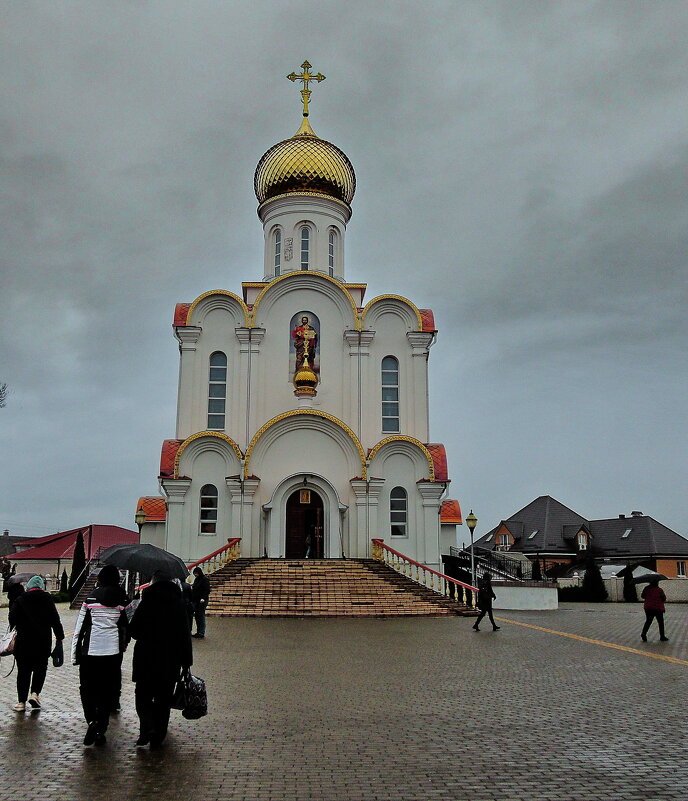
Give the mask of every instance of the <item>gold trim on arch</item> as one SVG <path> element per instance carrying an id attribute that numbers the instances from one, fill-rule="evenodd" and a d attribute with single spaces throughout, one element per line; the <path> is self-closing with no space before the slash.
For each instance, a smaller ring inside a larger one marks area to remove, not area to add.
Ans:
<path id="1" fill-rule="evenodd" d="M 295 270 L 275 278 L 260 291 L 253 305 L 250 322 L 250 327 L 255 327 L 256 317 L 257 310 L 264 295 L 282 281 L 302 276 L 306 274 L 310 277 L 316 277 L 330 282 L 343 292 L 349 301 L 352 309 L 356 330 L 361 329 L 361 322 L 358 315 L 358 310 L 355 301 L 343 283 L 332 277 L 326 274 L 311 270 Z"/>
<path id="2" fill-rule="evenodd" d="M 358 438 L 351 428 L 334 416 L 323 411 L 312 409 L 296 409 L 278 415 L 263 425 L 252 438 L 245 455 L 244 478 L 246 478 L 250 475 L 249 470 L 250 459 L 254 448 L 260 438 L 264 434 L 274 425 L 286 419 L 300 415 L 314 416 L 328 420 L 342 429 L 350 438 L 353 442 L 359 454 L 361 461 L 361 469 L 362 473 L 361 478 L 365 479 L 367 474 L 365 453 Z"/>
<path id="3" fill-rule="evenodd" d="M 179 478 L 179 467 L 181 455 L 188 445 L 200 438 L 207 437 L 217 438 L 229 444 L 237 457 L 241 461 L 243 457 L 242 453 L 236 442 L 224 433 L 215 431 L 203 431 L 190 436 L 181 444 L 175 456 L 174 465 L 174 478 Z"/>
<path id="4" fill-rule="evenodd" d="M 398 441 L 407 442 L 417 446 L 424 454 L 428 462 L 430 480 L 435 481 L 434 461 L 431 454 L 425 445 L 415 438 L 405 435 L 395 435 L 386 438 L 377 443 L 370 452 L 368 458 L 369 464 L 382 447 L 391 442 Z"/>
<path id="5" fill-rule="evenodd" d="M 394 294 L 386 294 L 377 297 L 368 302 L 364 308 L 361 315 L 361 327 L 365 326 L 365 317 L 372 306 L 378 302 L 385 300 L 396 300 L 404 303 L 411 308 L 417 319 L 418 325 L 418 331 L 423 331 L 423 324 L 422 317 L 419 310 L 412 301 L 402 296 Z"/>
<path id="6" fill-rule="evenodd" d="M 187 313 L 187 326 L 194 310 L 199 303 L 206 298 L 215 295 L 219 295 L 229 297 L 237 301 L 243 311 L 245 320 L 246 327 L 250 327 L 249 316 L 249 312 L 245 302 L 239 296 L 232 292 L 227 290 L 212 290 L 204 293 L 194 300 Z"/>

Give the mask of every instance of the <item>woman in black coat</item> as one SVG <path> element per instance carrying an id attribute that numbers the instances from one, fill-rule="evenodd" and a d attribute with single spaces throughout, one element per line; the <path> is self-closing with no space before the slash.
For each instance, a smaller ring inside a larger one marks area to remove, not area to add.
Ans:
<path id="1" fill-rule="evenodd" d="M 140 735 L 136 744 L 141 747 L 150 744 L 152 748 L 159 746 L 166 736 L 175 686 L 183 668 L 189 668 L 193 661 L 189 624 L 187 614 L 180 589 L 166 574 L 156 573 L 150 586 L 143 591 L 142 598 L 130 623 L 129 633 L 136 642 L 133 658 L 133 680 L 136 684 L 136 707 L 140 722 Z"/>
<path id="2" fill-rule="evenodd" d="M 39 576 L 34 576 L 27 584 L 25 592 L 19 595 L 10 607 L 8 619 L 10 627 L 16 627 L 17 632 L 14 650 L 17 668 L 17 689 L 18 703 L 12 708 L 18 712 L 25 712 L 27 699 L 32 712 L 42 707 L 39 696 L 45 681 L 49 657 L 53 651 L 52 640 L 53 632 L 55 637 L 55 655 L 62 653 L 63 627 L 52 596 L 46 592 L 44 580 Z"/>

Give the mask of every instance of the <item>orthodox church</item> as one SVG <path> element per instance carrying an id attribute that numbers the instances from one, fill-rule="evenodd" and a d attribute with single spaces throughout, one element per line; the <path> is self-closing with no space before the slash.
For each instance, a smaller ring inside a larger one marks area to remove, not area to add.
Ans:
<path id="1" fill-rule="evenodd" d="M 343 150 L 316 135 L 309 122 L 310 83 L 325 79 L 304 61 L 301 73 L 286 76 L 302 83 L 303 118 L 295 135 L 268 148 L 256 166 L 254 185 L 264 237 L 263 278 L 242 283 L 241 294 L 223 289 L 207 291 L 191 302 L 176 304 L 173 327 L 180 351 L 176 436 L 162 444 L 159 481 L 164 498 L 139 498 L 137 519 L 143 519 L 141 541 L 154 543 L 190 561 L 204 557 L 237 536 L 243 557 L 293 558 L 369 558 L 372 538 L 380 538 L 404 555 L 437 569 L 454 541 L 461 514 L 458 502 L 446 498 L 449 481 L 444 445 L 429 441 L 428 358 L 437 333 L 432 312 L 395 293 L 365 301 L 366 284 L 346 281 L 345 242 L 356 185 L 355 171 Z"/>

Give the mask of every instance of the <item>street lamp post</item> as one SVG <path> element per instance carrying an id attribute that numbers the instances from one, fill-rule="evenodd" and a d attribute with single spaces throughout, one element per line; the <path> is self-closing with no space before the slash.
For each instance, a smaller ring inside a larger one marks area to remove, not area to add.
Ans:
<path id="1" fill-rule="evenodd" d="M 466 519 L 466 523 L 470 531 L 471 547 L 471 585 L 475 587 L 475 560 L 473 542 L 474 544 L 474 531 L 478 521 L 472 509 Z"/>
<path id="2" fill-rule="evenodd" d="M 146 514 L 144 511 L 142 506 L 140 506 L 137 511 L 135 515 L 135 522 L 138 528 L 139 536 L 141 535 L 141 529 L 146 520 Z"/>

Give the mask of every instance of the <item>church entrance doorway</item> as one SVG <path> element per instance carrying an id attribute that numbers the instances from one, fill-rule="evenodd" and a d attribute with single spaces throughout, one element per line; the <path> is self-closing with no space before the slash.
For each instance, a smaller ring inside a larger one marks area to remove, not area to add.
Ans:
<path id="1" fill-rule="evenodd" d="M 322 498 L 315 491 L 309 488 L 301 488 L 291 494 L 287 501 L 286 508 L 286 530 L 285 557 L 293 559 L 314 558 L 324 558 L 324 544 L 323 529 L 324 511 Z"/>

